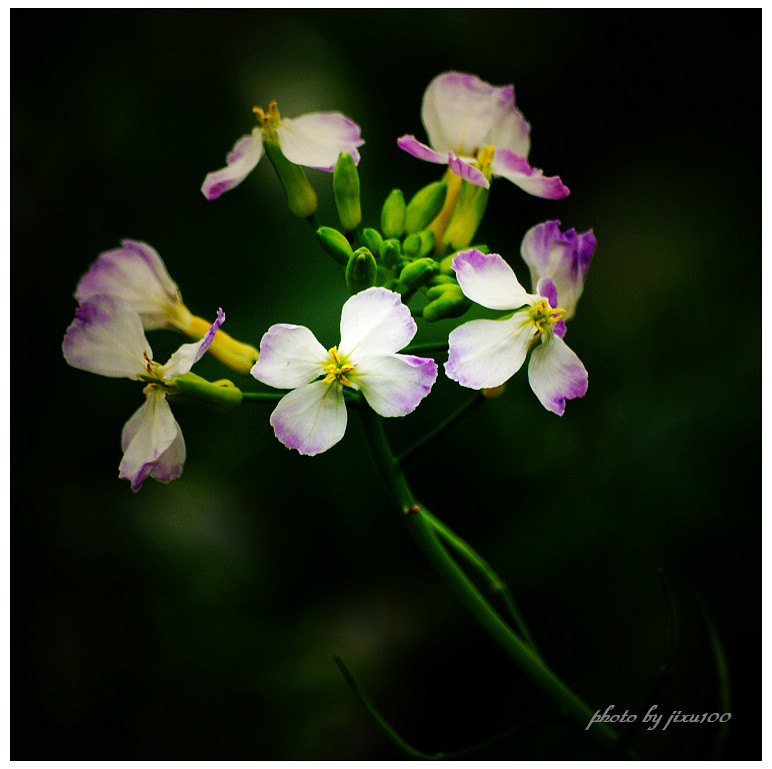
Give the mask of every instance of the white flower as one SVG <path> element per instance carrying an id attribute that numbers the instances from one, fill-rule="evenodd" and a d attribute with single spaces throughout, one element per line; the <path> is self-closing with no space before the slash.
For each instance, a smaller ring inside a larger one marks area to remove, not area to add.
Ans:
<path id="1" fill-rule="evenodd" d="M 252 370 L 253 377 L 273 387 L 292 389 L 279 403 L 270 420 L 278 439 L 288 447 L 296 449 L 302 454 L 313 455 L 326 451 L 343 437 L 347 421 L 344 388 L 359 391 L 377 413 L 386 417 L 403 416 L 413 411 L 430 390 L 436 378 L 437 366 L 432 359 L 396 353 L 410 342 L 417 330 L 415 322 L 398 294 L 381 287 L 372 287 L 351 297 L 343 306 L 340 325 L 340 343 L 326 351 L 310 330 L 302 326 L 279 324 L 271 327 L 261 341 L 260 355 Z"/>
<path id="2" fill-rule="evenodd" d="M 224 313 L 219 309 L 217 319 L 200 341 L 183 345 L 173 354 L 164 366 L 152 361 L 152 350 L 144 334 L 140 316 L 122 298 L 106 295 L 92 295 L 77 308 L 75 319 L 67 330 L 63 344 L 64 357 L 73 367 L 110 377 L 125 377 L 146 382 L 145 402 L 124 425 L 121 441 L 124 453 L 119 469 L 119 478 L 130 481 L 132 490 L 138 491 L 148 476 L 166 483 L 181 475 L 186 455 L 184 439 L 166 398 L 167 387 L 174 377 L 188 373 L 209 347 L 216 331 L 225 319 Z"/>
<path id="3" fill-rule="evenodd" d="M 540 279 L 535 295 L 526 293 L 509 266 L 499 254 L 484 254 L 475 249 L 458 253 L 452 262 L 461 289 L 468 298 L 490 309 L 510 311 L 508 315 L 496 320 L 481 319 L 468 322 L 453 330 L 449 337 L 449 356 L 445 366 L 447 375 L 462 385 L 473 389 L 494 388 L 504 383 L 521 368 L 530 350 L 528 373 L 530 385 L 544 407 L 559 415 L 563 414 L 566 400 L 584 396 L 588 382 L 587 373 L 581 361 L 562 339 L 565 332 L 565 310 L 557 305 L 557 290 L 549 277 Z"/>

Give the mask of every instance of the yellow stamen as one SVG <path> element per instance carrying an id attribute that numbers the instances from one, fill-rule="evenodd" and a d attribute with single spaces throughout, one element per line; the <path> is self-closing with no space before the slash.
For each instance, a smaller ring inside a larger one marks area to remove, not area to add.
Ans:
<path id="1" fill-rule="evenodd" d="M 257 117 L 263 127 L 278 127 L 280 120 L 280 115 L 278 110 L 276 101 L 271 101 L 267 113 L 261 107 L 253 107 L 253 112 Z"/>
<path id="2" fill-rule="evenodd" d="M 566 310 L 560 307 L 552 308 L 546 299 L 541 299 L 532 306 L 530 312 L 531 318 L 536 328 L 530 347 L 532 349 L 544 333 L 552 331 L 552 327 L 566 317 Z"/>
<path id="3" fill-rule="evenodd" d="M 327 374 L 323 382 L 328 385 L 337 380 L 344 386 L 353 387 L 351 380 L 345 375 L 355 370 L 355 366 L 346 362 L 344 357 L 339 355 L 336 345 L 328 350 L 332 362 L 322 368 Z"/>

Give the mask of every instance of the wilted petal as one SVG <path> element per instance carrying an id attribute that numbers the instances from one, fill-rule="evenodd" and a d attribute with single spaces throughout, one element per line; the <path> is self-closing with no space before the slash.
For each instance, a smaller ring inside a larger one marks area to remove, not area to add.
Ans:
<path id="1" fill-rule="evenodd" d="M 455 72 L 448 72 L 435 77 L 427 88 L 422 102 L 422 119 L 432 147 L 439 151 L 451 151 L 464 155 L 473 155 L 485 145 L 505 146 L 512 150 L 527 156 L 529 148 L 528 125 L 520 112 L 516 109 L 514 99 L 514 87 L 510 85 L 499 87 L 493 86 L 474 75 Z"/>
<path id="2" fill-rule="evenodd" d="M 491 309 L 504 310 L 515 309 L 531 302 L 534 297 L 530 296 L 519 283 L 512 269 L 499 254 L 484 254 L 475 248 L 457 253 L 451 264 L 456 273 L 457 280 L 465 296 L 478 304 Z"/>
<path id="3" fill-rule="evenodd" d="M 251 370 L 252 375 L 261 382 L 276 388 L 295 388 L 306 384 L 324 373 L 324 366 L 329 358 L 329 354 L 317 340 L 311 331 L 306 327 L 289 324 L 277 324 L 270 327 L 261 341 L 259 358 Z"/>
<path id="4" fill-rule="evenodd" d="M 440 164 L 447 164 L 449 159 L 448 151 L 441 152 L 434 150 L 418 140 L 412 135 L 405 135 L 396 140 L 399 147 L 415 157 L 430 162 Z"/>
<path id="5" fill-rule="evenodd" d="M 351 363 L 358 363 L 359 356 L 368 357 L 383 354 L 393 354 L 407 345 L 416 333 L 417 327 L 408 307 L 402 303 L 400 295 L 382 287 L 372 287 L 350 297 L 343 306 L 340 325 L 341 339 L 338 349 L 342 356 L 351 356 Z"/>
<path id="6" fill-rule="evenodd" d="M 188 373 L 192 367 L 205 353 L 211 344 L 215 334 L 226 318 L 223 309 L 219 308 L 217 318 L 201 339 L 195 342 L 182 345 L 179 349 L 172 354 L 168 362 L 162 367 L 158 367 L 158 372 L 163 379 L 167 380 L 173 377 Z"/>
<path id="7" fill-rule="evenodd" d="M 522 257 L 530 269 L 532 283 L 535 287 L 542 277 L 550 277 L 557 288 L 559 306 L 565 309 L 567 318 L 573 317 L 578 300 L 583 290 L 584 281 L 593 255 L 597 245 L 597 241 L 592 230 L 579 234 L 572 228 L 561 234 L 559 227 L 560 221 L 549 221 L 532 227 L 524 237 L 521 248 Z"/>
<path id="8" fill-rule="evenodd" d="M 324 171 L 333 171 L 341 152 L 350 154 L 356 165 L 361 158 L 356 148 L 364 144 L 359 126 L 340 112 L 314 112 L 292 119 L 284 117 L 277 131 L 282 152 L 287 159 L 296 164 Z"/>
<path id="9" fill-rule="evenodd" d="M 145 356 L 152 361 L 152 350 L 145 336 L 139 315 L 128 305 L 118 298 L 102 295 L 94 295 L 76 309 L 75 318 L 66 331 L 62 347 L 65 360 L 73 367 L 110 377 L 127 377 L 133 379 L 147 368 Z"/>
<path id="10" fill-rule="evenodd" d="M 185 444 L 179 425 L 174 418 L 164 393 L 158 390 L 152 389 L 147 394 L 145 402 L 132 416 L 125 425 L 122 432 L 121 442 L 124 453 L 119 469 L 119 477 L 124 480 L 129 480 L 133 491 L 139 491 L 146 477 L 153 477 L 163 482 L 168 482 L 179 476 L 182 472 L 186 454 Z"/>
<path id="11" fill-rule="evenodd" d="M 583 396 L 586 392 L 588 384 L 587 371 L 577 356 L 559 336 L 552 335 L 535 347 L 531 354 L 528 369 L 529 381 L 534 392 L 544 407 L 560 416 L 564 413 L 566 400 Z"/>
<path id="12" fill-rule="evenodd" d="M 385 417 L 403 416 L 413 411 L 424 397 L 429 393 L 437 375 L 437 365 L 433 359 L 407 355 L 379 355 L 358 363 L 354 380 L 359 386 L 361 392 L 374 411 Z"/>
<path id="13" fill-rule="evenodd" d="M 154 329 L 172 325 L 183 327 L 189 313 L 182 303 L 179 288 L 169 275 L 158 253 L 148 244 L 127 239 L 121 242 L 121 248 L 103 252 L 91 266 L 89 270 L 81 279 L 76 289 L 75 298 L 80 304 L 93 295 L 105 294 L 119 297 L 132 307 L 140 316 L 145 329 Z"/>
<path id="14" fill-rule="evenodd" d="M 207 174 L 201 189 L 207 200 L 214 200 L 222 194 L 240 184 L 255 167 L 263 155 L 263 137 L 261 128 L 255 128 L 251 135 L 246 135 L 238 140 L 231 151 L 227 156 L 227 167 Z"/>
<path id="15" fill-rule="evenodd" d="M 290 392 L 282 398 L 270 418 L 270 422 L 274 429 L 276 436 L 284 445 L 305 455 L 316 455 L 330 448 L 344 436 L 347 420 L 346 408 L 341 385 L 336 382 L 328 385 L 321 380 L 303 386 Z"/>
<path id="16" fill-rule="evenodd" d="M 521 311 L 514 314 L 511 318 L 500 320 L 476 320 L 465 323 L 452 331 L 449 336 L 449 354 L 445 369 L 448 376 L 462 385 L 473 389 L 492 388 L 504 383 L 522 366 L 535 330 L 527 311 Z"/>
<path id="17" fill-rule="evenodd" d="M 492 165 L 492 170 L 495 175 L 502 176 L 506 178 L 528 193 L 538 197 L 552 199 L 559 199 L 567 196 L 570 192 L 569 188 L 564 185 L 559 177 L 544 177 L 542 170 L 531 167 L 525 157 L 520 156 L 509 150 L 497 147 Z"/>

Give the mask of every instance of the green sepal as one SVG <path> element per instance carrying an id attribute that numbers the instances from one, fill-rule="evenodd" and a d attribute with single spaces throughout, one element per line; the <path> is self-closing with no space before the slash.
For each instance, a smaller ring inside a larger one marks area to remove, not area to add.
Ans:
<path id="1" fill-rule="evenodd" d="M 224 379 L 211 382 L 191 372 L 173 377 L 167 385 L 169 389 L 168 395 L 176 400 L 194 403 L 205 403 L 212 406 L 226 408 L 238 405 L 242 402 L 242 392 L 229 380 Z"/>
<path id="2" fill-rule="evenodd" d="M 426 295 L 429 302 L 423 307 L 423 318 L 431 322 L 447 318 L 454 318 L 464 314 L 471 305 L 470 301 L 462 292 L 460 286 L 454 283 L 447 283 L 434 286 L 428 290 Z"/>
<path id="3" fill-rule="evenodd" d="M 373 228 L 364 228 L 361 235 L 363 243 L 374 255 L 379 255 L 381 246 L 384 242 L 383 238 L 379 232 Z"/>
<path id="4" fill-rule="evenodd" d="M 341 153 L 336 164 L 333 174 L 333 193 L 340 222 L 345 230 L 352 231 L 358 227 L 362 219 L 360 197 L 360 183 L 356 165 L 351 155 L 347 153 Z"/>
<path id="5" fill-rule="evenodd" d="M 265 152 L 273 166 L 284 188 L 289 208 L 292 213 L 300 218 L 306 219 L 316 212 L 318 204 L 316 192 L 308 181 L 302 168 L 288 160 L 283 154 L 279 145 L 266 139 L 263 144 Z"/>
<path id="6" fill-rule="evenodd" d="M 394 238 L 384 240 L 379 250 L 379 256 L 387 267 L 391 269 L 396 269 L 401 267 L 403 260 L 400 242 Z"/>
<path id="7" fill-rule="evenodd" d="M 393 189 L 386 199 L 382 208 L 380 222 L 380 228 L 385 238 L 400 238 L 405 231 L 406 205 L 403 193 L 400 189 Z"/>
<path id="8" fill-rule="evenodd" d="M 426 228 L 442 209 L 447 195 L 447 183 L 439 181 L 431 183 L 420 190 L 415 194 L 407 206 L 405 222 L 405 231 L 410 234 Z"/>
<path id="9" fill-rule="evenodd" d="M 370 250 L 365 247 L 361 247 L 354 252 L 350 258 L 347 265 L 345 274 L 346 284 L 351 293 L 355 294 L 368 288 L 376 284 L 378 267 L 374 257 Z"/>
<path id="10" fill-rule="evenodd" d="M 434 259 L 428 258 L 422 258 L 411 262 L 402 269 L 399 276 L 400 283 L 407 289 L 414 289 L 419 287 L 431 279 L 437 272 L 439 268 L 437 263 Z"/>
<path id="11" fill-rule="evenodd" d="M 322 248 L 336 261 L 342 265 L 346 266 L 353 252 L 351 245 L 345 236 L 337 230 L 331 227 L 323 226 L 317 229 L 316 234 Z"/>
<path id="12" fill-rule="evenodd" d="M 410 234 L 404 240 L 402 246 L 403 253 L 412 259 L 425 257 L 432 253 L 434 249 L 435 239 L 434 232 L 430 230 L 423 230 Z"/>

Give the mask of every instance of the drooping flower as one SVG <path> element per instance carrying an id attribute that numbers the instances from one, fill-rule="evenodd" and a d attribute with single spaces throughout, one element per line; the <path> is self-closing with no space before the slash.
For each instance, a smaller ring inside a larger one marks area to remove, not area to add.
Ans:
<path id="1" fill-rule="evenodd" d="M 202 186 L 202 192 L 208 200 L 213 200 L 239 184 L 254 169 L 264 153 L 264 142 L 270 142 L 278 146 L 286 159 L 295 164 L 332 173 L 340 153 L 349 153 L 357 164 L 361 158 L 356 148 L 364 144 L 359 126 L 340 112 L 312 112 L 293 119 L 280 117 L 276 102 L 272 102 L 267 113 L 260 108 L 253 109 L 260 123 L 251 133 L 240 138 L 226 158 L 227 166 L 207 175 Z"/>
<path id="2" fill-rule="evenodd" d="M 563 414 L 566 400 L 583 396 L 587 390 L 588 379 L 586 370 L 579 359 L 563 340 L 565 332 L 565 309 L 557 305 L 557 289 L 549 277 L 540 278 L 534 294 L 528 294 L 518 281 L 511 268 L 499 254 L 484 254 L 474 248 L 458 254 L 451 262 L 461 289 L 468 298 L 484 307 L 509 312 L 503 318 L 493 320 L 483 319 L 470 321 L 453 330 L 449 337 L 449 356 L 445 366 L 447 376 L 464 386 L 474 389 L 494 388 L 504 383 L 520 369 L 529 353 L 528 378 L 532 389 L 544 407 L 559 415 Z"/>
<path id="3" fill-rule="evenodd" d="M 63 343 L 64 357 L 71 366 L 109 377 L 125 377 L 145 382 L 145 402 L 124 425 L 121 438 L 123 456 L 119 469 L 119 478 L 130 481 L 132 490 L 137 492 L 146 478 L 152 477 L 163 482 L 170 482 L 181 474 L 186 455 L 185 444 L 180 427 L 173 415 L 166 396 L 174 377 L 187 374 L 208 349 L 217 330 L 226 317 L 220 309 L 217 318 L 200 341 L 182 345 L 164 366 L 154 362 L 152 350 L 144 334 L 140 315 L 122 299 L 108 295 L 91 295 L 77 308 L 75 319 L 66 331 Z"/>
<path id="4" fill-rule="evenodd" d="M 434 163 L 448 165 L 455 174 L 474 185 L 489 187 L 490 174 L 505 177 L 530 194 L 543 198 L 558 199 L 569 195 L 569 190 L 558 177 L 544 177 L 542 170 L 531 167 L 527 159 L 530 148 L 530 126 L 515 105 L 514 85 L 495 87 L 473 75 L 450 71 L 435 77 L 424 92 L 421 115 L 429 141 L 428 145 L 418 141 L 414 135 L 404 135 L 397 141 L 400 147 L 417 158 Z M 484 153 L 486 160 L 492 155 L 487 174 L 481 166 L 480 158 Z"/>
<path id="5" fill-rule="evenodd" d="M 252 371 L 254 378 L 273 387 L 291 390 L 279 403 L 269 419 L 278 439 L 288 447 L 296 449 L 302 454 L 313 455 L 326 451 L 343 437 L 347 421 L 344 388 L 359 391 L 374 410 L 383 417 L 403 416 L 413 411 L 430 390 L 436 378 L 437 366 L 432 359 L 396 353 L 409 343 L 418 329 L 409 309 L 402 303 L 399 294 L 381 287 L 372 287 L 349 298 L 343 306 L 340 325 L 340 343 L 326 351 L 307 327 L 280 323 L 271 327 L 261 341 L 260 356 Z"/>
<path id="6" fill-rule="evenodd" d="M 559 230 L 560 221 L 548 221 L 531 228 L 524 237 L 521 248 L 522 257 L 529 267 L 533 287 L 536 287 L 541 279 L 547 277 L 551 279 L 557 290 L 557 300 L 566 313 L 565 318 L 569 319 L 574 315 L 577 302 L 582 293 L 587 272 L 597 245 L 597 240 L 592 230 L 579 234 L 572 228 L 563 233 Z"/>
<path id="7" fill-rule="evenodd" d="M 158 252 L 146 243 L 126 239 L 121 241 L 121 247 L 101 253 L 79 282 L 75 292 L 75 299 L 81 304 L 96 296 L 111 296 L 124 302 L 138 314 L 145 330 L 173 328 L 194 339 L 201 339 L 210 328 L 209 322 L 191 313 L 182 300 L 180 289 L 170 276 Z M 252 346 L 234 339 L 223 331 L 219 331 L 212 342 L 211 353 L 231 368 L 246 375 L 257 358 L 257 350 Z"/>

